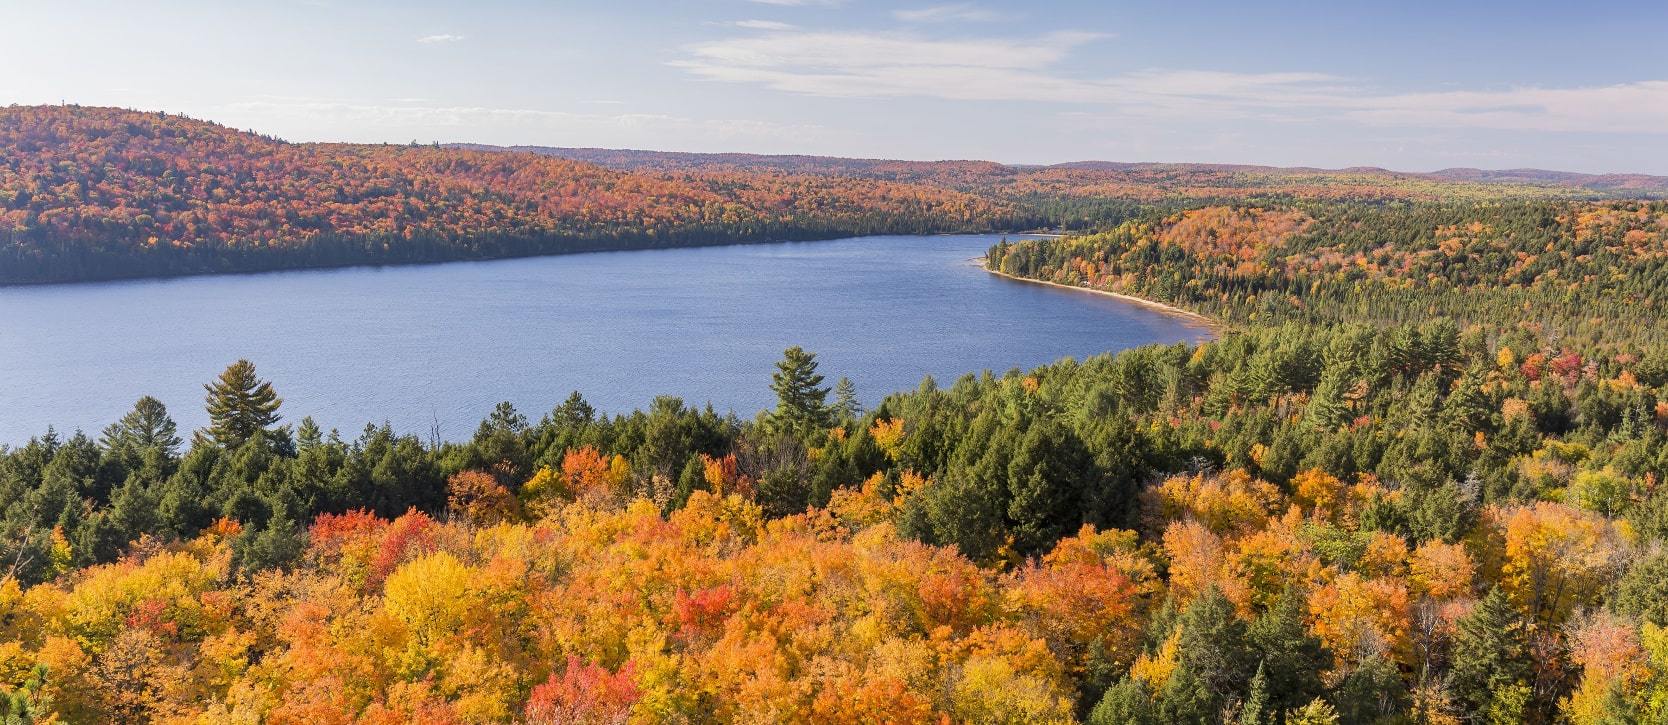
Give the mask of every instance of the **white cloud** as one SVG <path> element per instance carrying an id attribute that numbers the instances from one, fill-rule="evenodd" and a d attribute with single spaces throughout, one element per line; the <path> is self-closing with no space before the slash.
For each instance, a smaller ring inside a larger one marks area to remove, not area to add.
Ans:
<path id="1" fill-rule="evenodd" d="M 968 3 L 953 3 L 913 9 L 901 9 L 893 11 L 893 16 L 899 20 L 907 22 L 951 22 L 955 21 L 974 22 L 987 22 L 1002 19 L 1002 14 Z"/>
<path id="2" fill-rule="evenodd" d="M 747 29 L 775 31 L 785 31 L 797 29 L 795 25 L 776 21 L 753 19 L 736 21 L 730 24 L 736 27 Z"/>
<path id="3" fill-rule="evenodd" d="M 758 4 L 787 7 L 801 7 L 812 6 L 835 7 L 843 4 L 844 0 L 750 0 Z"/>
<path id="4" fill-rule="evenodd" d="M 1668 134 L 1668 80 L 1650 80 L 1620 84 L 1569 88 L 1530 87 L 1491 91 L 1451 91 L 1389 95 L 1356 99 L 1345 116 L 1362 122 L 1383 125 L 1400 125 L 1485 128 L 1515 130 L 1560 131 L 1596 131 Z"/>
<path id="5" fill-rule="evenodd" d="M 553 134 L 570 135 L 608 133 L 664 134 L 678 132 L 727 139 L 772 138 L 791 141 L 824 136 L 827 129 L 817 124 L 783 124 L 745 119 L 698 119 L 666 114 L 640 113 L 605 114 L 473 106 L 383 105 L 263 97 L 253 100 L 231 103 L 220 108 L 215 115 L 252 116 L 270 123 L 300 122 L 352 127 L 360 130 L 399 129 L 402 134 L 419 128 L 438 133 L 461 129 L 472 133 L 487 128 L 540 132 L 548 139 Z M 519 135 L 516 143 L 535 142 L 525 135 Z"/>
<path id="6" fill-rule="evenodd" d="M 464 40 L 466 36 L 454 34 L 436 34 L 417 38 L 417 42 L 423 44 L 446 44 L 458 42 Z"/>
<path id="7" fill-rule="evenodd" d="M 1494 90 L 1447 90 L 1421 93 L 1383 92 L 1329 74 L 1314 72 L 1253 72 L 1159 69 L 1130 70 L 1096 77 L 1061 71 L 1062 60 L 1086 44 L 1111 36 L 1084 32 L 1061 32 L 1033 38 L 931 38 L 912 33 L 786 32 L 722 39 L 689 46 L 688 56 L 672 63 L 699 78 L 713 81 L 754 84 L 784 92 L 817 96 L 872 98 L 923 97 L 953 100 L 1071 104 L 1125 116 L 1253 118 L 1290 121 L 1347 120 L 1370 125 L 1634 133 L 1668 133 L 1668 80 L 1651 80 L 1604 86 Z"/>

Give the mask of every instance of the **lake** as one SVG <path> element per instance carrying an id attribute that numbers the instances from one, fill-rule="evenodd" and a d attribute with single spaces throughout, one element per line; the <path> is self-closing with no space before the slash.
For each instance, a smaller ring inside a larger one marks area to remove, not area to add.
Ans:
<path id="1" fill-rule="evenodd" d="M 878 236 L 829 241 L 586 254 L 418 266 L 353 268 L 0 289 L 0 444 L 18 444 L 48 429 L 97 431 L 126 412 L 142 394 L 161 398 L 185 432 L 206 424 L 202 385 L 239 357 L 251 359 L 284 400 L 281 412 L 290 424 L 306 416 L 353 437 L 369 421 L 426 436 L 436 424 L 443 439 L 466 439 L 499 400 L 509 400 L 534 421 L 576 389 L 603 412 L 628 412 L 665 393 L 748 417 L 775 402 L 767 386 L 782 349 L 798 344 L 816 353 L 829 385 L 847 375 L 869 406 L 890 392 L 915 388 L 926 374 L 946 385 L 967 372 L 1002 371 L 1141 345 L 1206 339 L 1211 333 L 1199 323 L 1108 297 L 998 278 L 971 262 L 1000 236 Z"/>

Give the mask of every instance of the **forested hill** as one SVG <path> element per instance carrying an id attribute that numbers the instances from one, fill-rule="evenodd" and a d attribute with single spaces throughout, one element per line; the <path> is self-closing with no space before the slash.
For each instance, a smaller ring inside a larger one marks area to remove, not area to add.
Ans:
<path id="1" fill-rule="evenodd" d="M 1562 347 L 1644 340 L 1663 334 L 1668 308 L 1668 203 L 1657 201 L 1579 201 L 1543 199 L 1379 206 L 1310 204 L 1211 206 L 1177 212 L 1149 211 L 1099 233 L 1000 245 L 989 254 L 991 269 L 1013 275 L 1140 296 L 1191 309 L 1242 328 L 1286 321 L 1320 324 L 1359 322 L 1389 324 L 1441 317 L 1487 328 L 1519 328 Z"/>
<path id="2" fill-rule="evenodd" d="M 1016 228 L 1039 221 L 1013 205 L 931 185 L 815 175 L 732 173 L 631 173 L 550 157 L 418 146 L 289 143 L 179 116 L 83 107 L 13 107 L 0 110 L 0 283 L 62 281 L 229 271 L 497 257 L 588 250 L 817 238 L 875 233 L 922 233 Z"/>
<path id="3" fill-rule="evenodd" d="M 626 171 L 659 170 L 700 171 L 717 169 L 836 175 L 922 182 L 989 193 L 1021 194 L 1046 190 L 1074 194 L 1102 194 L 1114 188 L 1145 199 L 1161 192 L 1187 197 L 1241 197 L 1265 193 L 1314 198 L 1345 198 L 1345 192 L 1364 197 L 1426 199 L 1492 196 L 1660 197 L 1668 194 L 1668 177 L 1633 174 L 1586 174 L 1535 169 L 1491 170 L 1456 168 L 1424 173 L 1400 172 L 1374 167 L 1331 169 L 1225 164 L 1085 161 L 1046 165 L 1010 165 L 978 160 L 905 161 L 800 155 L 773 155 L 734 153 L 702 153 L 534 146 L 502 147 L 478 144 L 452 144 L 454 148 L 524 152 L 586 162 Z"/>
<path id="4" fill-rule="evenodd" d="M 72 105 L 0 108 L 0 284 L 501 257 L 592 250 L 821 238 L 859 234 L 1013 230 L 1043 225 L 1087 229 L 1116 225 L 1148 205 L 1176 209 L 1214 203 L 1303 201 L 1355 204 L 1650 195 L 1664 189 L 1661 179 L 1520 173 L 1419 175 L 1371 169 L 1325 170 L 1213 165 L 1084 163 L 1045 167 L 1010 166 L 984 161 L 917 162 L 794 156 L 716 155 L 570 149 L 291 143 L 178 116 Z"/>
<path id="5" fill-rule="evenodd" d="M 428 442 L 381 425 L 345 436 L 287 416 L 278 391 L 241 360 L 205 387 L 210 426 L 189 436 L 152 397 L 96 435 L 50 431 L 0 454 L 0 718 L 7 722 L 675 722 L 1253 724 L 1668 723 L 1668 277 L 1668 202 L 1509 196 L 1500 187 L 1427 181 L 1349 198 L 1336 187 L 1181 204 L 1034 207 L 1105 212 L 1098 232 L 994 246 L 987 264 L 1004 273 L 1149 296 L 1220 317 L 1233 331 L 1200 345 L 1153 346 L 892 394 L 865 411 L 848 381 L 828 386 L 813 354 L 790 347 L 769 382 L 778 405 L 750 420 L 660 397 L 628 415 L 600 415 L 578 394 L 527 415 L 505 402 L 463 443 Z M 514 190 L 574 174 L 632 199 L 664 200 L 639 184 L 855 183 L 843 177 L 737 170 L 629 172 L 503 152 L 284 144 L 193 122 L 133 115 L 133 124 L 30 174 L 91 172 L 175 202 L 208 228 L 312 223 L 300 209 L 334 209 L 342 226 L 398 206 L 364 190 L 401 187 L 408 203 L 473 220 L 478 198 L 502 200 L 507 219 L 525 210 Z M 240 196 L 255 188 L 319 190 L 291 217 Z M 40 186 L 55 199 L 114 200 L 114 182 Z M 980 197 L 925 184 L 910 186 L 1002 208 L 1025 194 Z M 154 150 L 219 148 L 215 165 Z M 39 139 L 8 154 L 41 156 Z M 43 214 L 82 229 L 72 211 Z"/>

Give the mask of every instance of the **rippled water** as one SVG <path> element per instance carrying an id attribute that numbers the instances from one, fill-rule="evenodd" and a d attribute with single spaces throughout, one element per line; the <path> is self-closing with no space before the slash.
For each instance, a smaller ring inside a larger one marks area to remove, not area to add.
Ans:
<path id="1" fill-rule="evenodd" d="M 829 382 L 848 375 L 869 405 L 894 390 L 915 388 L 928 373 L 946 385 L 964 373 L 1027 366 L 1152 343 L 1203 339 L 1209 332 L 1192 322 L 1106 297 L 1016 282 L 989 275 L 972 263 L 998 236 L 867 237 L 832 241 L 590 254 L 421 266 L 365 268 L 0 289 L 0 443 L 18 444 L 52 426 L 94 432 L 123 414 L 141 394 L 166 402 L 184 432 L 204 424 L 201 385 L 237 358 L 249 357 L 283 397 L 286 422 L 311 414 L 322 426 L 353 434 L 366 423 L 388 421 L 403 432 L 427 433 L 436 422 L 444 438 L 466 438 L 497 401 L 510 400 L 533 420 L 577 389 L 597 408 L 615 413 L 645 406 L 658 393 L 749 415 L 774 403 L 767 387 L 773 363 L 786 346 L 797 344 L 816 352 Z"/>

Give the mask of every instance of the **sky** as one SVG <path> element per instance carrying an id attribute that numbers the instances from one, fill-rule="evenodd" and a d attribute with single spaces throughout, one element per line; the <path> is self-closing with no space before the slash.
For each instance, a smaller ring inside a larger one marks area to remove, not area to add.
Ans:
<path id="1" fill-rule="evenodd" d="M 583 2 L 312 0 L 0 0 L 0 104 L 76 103 L 176 112 L 294 141 L 457 142 L 1047 163 L 1081 160 L 1242 163 L 1336 168 L 1369 165 L 1409 171 L 1470 167 L 1668 174 L 1668 1 L 1618 0 L 1602 4 L 1482 0 L 1351 2 L 1093 0 L 1049 1 L 690 0 Z"/>

